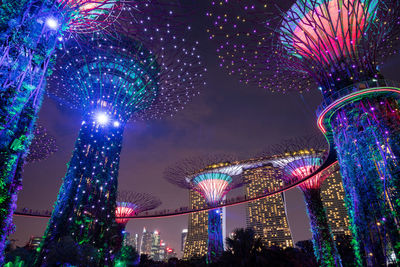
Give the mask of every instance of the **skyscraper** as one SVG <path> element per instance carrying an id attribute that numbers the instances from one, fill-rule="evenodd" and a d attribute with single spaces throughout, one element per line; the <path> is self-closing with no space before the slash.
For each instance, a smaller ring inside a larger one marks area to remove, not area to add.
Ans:
<path id="1" fill-rule="evenodd" d="M 150 256 L 153 260 L 158 261 L 160 260 L 159 255 L 159 254 L 161 243 L 160 235 L 158 231 L 156 230 L 155 230 L 152 235 L 151 246 L 151 251 Z"/>
<path id="2" fill-rule="evenodd" d="M 140 254 L 144 254 L 151 255 L 151 251 L 152 245 L 153 237 L 151 232 L 147 232 L 145 227 L 144 227 L 141 239 L 140 252 Z"/>
<path id="3" fill-rule="evenodd" d="M 276 246 L 284 248 L 293 247 L 293 242 L 286 214 L 286 210 L 284 196 L 283 194 L 279 194 L 247 203 L 246 220 L 247 227 L 253 228 L 257 237 L 260 237 L 267 247 Z M 243 174 L 251 182 L 246 185 L 246 195 L 251 198 L 261 194 L 268 188 L 275 188 L 279 186 L 281 182 L 276 178 L 279 173 L 279 169 L 274 167 L 271 165 L 266 165 L 261 167 L 252 169 L 245 170 Z"/>
<path id="4" fill-rule="evenodd" d="M 183 229 L 181 235 L 181 252 L 183 253 L 186 241 L 188 230 L 189 229 Z"/>
<path id="5" fill-rule="evenodd" d="M 347 211 L 344 200 L 345 195 L 341 178 L 339 173 L 337 171 L 336 173 L 327 178 L 322 185 L 321 195 L 327 214 L 330 227 L 335 240 L 339 236 L 343 238 L 351 238 L 351 233 L 349 229 L 349 219 Z"/>
<path id="6" fill-rule="evenodd" d="M 207 255 L 208 226 L 208 215 L 207 210 L 203 212 L 199 212 L 193 213 L 189 215 L 188 226 L 188 231 L 185 244 L 184 249 L 183 259 L 189 259 L 193 257 L 201 257 Z M 189 190 L 189 196 L 190 208 L 193 209 L 200 208 L 205 206 L 205 199 L 197 192 L 193 190 Z"/>
<path id="7" fill-rule="evenodd" d="M 138 240 L 138 234 L 130 234 L 129 232 L 125 232 L 124 236 L 123 245 L 126 246 L 130 246 L 134 247 L 139 253 Z"/>

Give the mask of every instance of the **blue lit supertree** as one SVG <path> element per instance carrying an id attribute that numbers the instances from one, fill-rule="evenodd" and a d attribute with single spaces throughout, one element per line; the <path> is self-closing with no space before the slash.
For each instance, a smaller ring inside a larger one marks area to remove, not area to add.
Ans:
<path id="1" fill-rule="evenodd" d="M 12 214 L 20 184 L 21 171 L 26 153 L 32 139 L 35 121 L 42 101 L 45 85 L 45 80 L 54 61 L 54 56 L 57 43 L 62 41 L 64 37 L 76 32 L 84 32 L 103 31 L 119 17 L 124 9 L 124 3 L 130 1 L 108 0 L 3 0 L 0 5 L 0 118 L 0 255 L 3 254 L 7 225 L 11 222 Z M 0 256 L 0 263 L 3 261 L 3 256 Z"/>
<path id="2" fill-rule="evenodd" d="M 400 116 L 398 97 L 400 85 L 396 82 L 384 80 L 378 68 L 384 59 L 394 54 L 399 40 L 400 19 L 399 12 L 400 1 L 394 0 L 377 1 L 373 0 L 301 0 L 285 2 L 275 1 L 231 1 L 211 2 L 215 11 L 208 14 L 213 17 L 214 27 L 210 29 L 210 37 L 218 42 L 218 54 L 221 66 L 227 68 L 229 73 L 240 77 L 241 81 L 277 92 L 287 92 L 293 90 L 304 92 L 316 86 L 322 92 L 323 102 L 317 112 L 318 118 L 317 122 L 318 126 L 330 142 L 330 154 L 336 150 L 340 166 L 355 246 L 360 248 L 358 255 L 358 264 L 362 265 L 361 258 L 368 266 L 384 265 L 391 256 L 388 251 L 393 250 L 398 261 L 400 254 L 399 216 L 400 208 L 399 180 L 400 134 L 399 128 Z"/>
<path id="3" fill-rule="evenodd" d="M 46 264 L 46 257 L 53 245 L 66 236 L 72 236 L 77 243 L 90 245 L 97 249 L 100 255 L 100 264 L 110 264 L 113 252 L 111 244 L 111 226 L 115 220 L 117 182 L 123 130 L 130 119 L 150 119 L 173 113 L 181 108 L 197 93 L 196 88 L 204 83 L 202 78 L 203 68 L 196 50 L 197 41 L 192 45 L 182 37 L 185 33 L 181 32 L 177 36 L 169 26 L 164 29 L 149 28 L 147 37 L 155 41 L 146 43 L 135 39 L 121 36 L 117 39 L 94 38 L 85 44 L 72 42 L 66 43 L 62 55 L 57 56 L 60 64 L 55 66 L 53 75 L 49 79 L 49 93 L 64 104 L 82 111 L 83 121 L 70 162 L 45 234 L 38 263 Z M 164 35 L 163 39 L 153 38 L 154 34 Z"/>
<path id="4" fill-rule="evenodd" d="M 166 169 L 164 176 L 168 181 L 183 188 L 195 190 L 205 198 L 208 207 L 215 207 L 219 205 L 228 192 L 235 188 L 243 185 L 244 181 L 241 175 L 242 170 L 242 166 L 235 163 L 235 157 L 224 155 L 213 155 L 215 156 L 188 158 Z M 208 221 L 207 264 L 215 263 L 224 251 L 221 216 L 221 209 L 216 208 L 208 210 Z"/>

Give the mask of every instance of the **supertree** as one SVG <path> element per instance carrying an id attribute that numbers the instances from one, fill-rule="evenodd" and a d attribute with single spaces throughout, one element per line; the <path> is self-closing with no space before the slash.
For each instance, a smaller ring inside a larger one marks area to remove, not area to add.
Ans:
<path id="1" fill-rule="evenodd" d="M 400 23 L 399 8 L 400 2 L 396 0 L 373 1 L 365 0 L 302 0 L 285 2 L 273 1 L 234 1 L 212 2 L 215 12 L 210 12 L 215 26 L 209 30 L 211 39 L 215 39 L 219 45 L 217 50 L 221 65 L 229 70 L 229 74 L 237 74 L 243 82 L 256 85 L 273 91 L 284 92 L 295 90 L 302 92 L 318 86 L 324 100 L 317 112 L 318 117 L 317 124 L 330 143 L 330 153 L 334 154 L 336 149 L 342 176 L 353 236 L 368 266 L 384 265 L 388 257 L 386 251 L 388 247 L 392 247 L 398 260 L 399 256 L 399 214 L 400 210 L 398 169 L 400 152 L 399 139 L 399 130 L 400 114 L 397 95 L 400 87 L 398 83 L 384 80 L 378 66 L 389 56 L 396 52 L 395 47 L 398 43 L 398 34 Z"/>
<path id="2" fill-rule="evenodd" d="M 342 266 L 340 257 L 330 229 L 326 212 L 321 197 L 321 186 L 324 180 L 335 172 L 337 165 L 323 171 L 302 183 L 298 186 L 303 193 L 310 222 L 314 252 L 317 260 L 321 266 Z M 287 140 L 278 145 L 273 146 L 263 154 L 270 154 L 271 153 L 277 157 L 275 164 L 281 168 L 282 172 L 280 178 L 286 184 L 292 184 L 305 178 L 315 172 L 321 165 L 325 159 L 327 150 L 327 145 L 326 141 L 315 136 L 309 136 L 305 137 L 300 137 Z"/>
<path id="3" fill-rule="evenodd" d="M 125 3 L 137 1 L 120 0 L 23 0 L 19 1 L 5 0 L 0 3 L 0 123 L 0 177 L 1 183 L 0 190 L 0 264 L 3 260 L 4 242 L 6 235 L 7 224 L 11 222 L 12 214 L 20 184 L 21 171 L 26 153 L 32 139 L 35 121 L 42 101 L 46 77 L 49 73 L 54 60 L 55 49 L 64 38 L 79 32 L 105 32 L 108 26 L 115 23 L 117 17 L 123 17 L 120 13 L 128 14 L 129 10 L 125 11 Z"/>
<path id="4" fill-rule="evenodd" d="M 138 40 L 122 36 L 117 39 L 109 40 L 101 38 L 95 38 L 87 44 L 76 44 L 72 42 L 65 46 L 63 54 L 57 58 L 62 64 L 56 65 L 53 75 L 49 79 L 49 92 L 64 104 L 82 111 L 83 120 L 73 153 L 50 220 L 47 228 L 38 263 L 46 260 L 46 255 L 54 243 L 64 236 L 72 236 L 77 243 L 93 245 L 100 253 L 101 264 L 110 264 L 112 250 L 110 244 L 111 234 L 110 227 L 115 219 L 117 182 L 123 130 L 130 119 L 149 119 L 171 114 L 180 109 L 196 94 L 195 88 L 203 84 L 202 74 L 204 69 L 196 52 L 197 41 L 192 45 L 184 39 L 185 32 L 175 33 L 172 23 L 162 30 L 155 27 L 148 29 L 148 38 L 155 41 L 145 43 Z"/>
<path id="5" fill-rule="evenodd" d="M 174 184 L 187 189 L 195 190 L 205 198 L 206 202 L 209 207 L 217 207 L 221 202 L 226 194 L 233 189 L 240 186 L 245 182 L 240 174 L 242 169 L 241 165 L 235 164 L 235 157 L 228 155 L 212 155 L 208 156 L 204 156 L 188 158 L 166 169 L 164 175 L 165 179 Z M 217 208 L 208 210 L 208 238 L 207 263 L 215 263 L 222 254 L 224 249 L 223 243 L 221 219 L 220 209 Z"/>
<path id="6" fill-rule="evenodd" d="M 161 205 L 161 201 L 156 197 L 155 197 L 150 194 L 133 192 L 125 191 L 119 191 L 117 197 L 116 208 L 115 212 L 117 227 L 117 235 L 116 250 L 118 251 L 122 246 L 123 241 L 124 237 L 123 233 L 125 230 L 125 228 L 131 217 L 135 216 L 142 212 L 146 211 L 151 210 Z"/>

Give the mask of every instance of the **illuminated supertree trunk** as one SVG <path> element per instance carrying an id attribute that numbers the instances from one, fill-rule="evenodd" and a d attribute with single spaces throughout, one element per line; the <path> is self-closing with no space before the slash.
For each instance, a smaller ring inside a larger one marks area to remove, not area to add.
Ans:
<path id="1" fill-rule="evenodd" d="M 16 129 L 15 136 L 19 136 L 19 139 L 14 139 L 9 148 L 6 152 L 2 153 L 0 167 L 1 173 L 0 196 L 1 194 L 0 203 L 0 264 L 4 259 L 3 253 L 6 239 L 10 232 L 10 230 L 13 226 L 12 217 L 16 208 L 17 196 L 18 192 L 22 189 L 22 171 L 28 147 L 32 141 L 34 125 L 38 110 L 37 105 L 40 105 L 41 99 L 36 100 L 31 99 L 26 104 L 20 115 L 15 128 Z"/>
<path id="2" fill-rule="evenodd" d="M 176 49 L 182 45 L 168 39 L 168 45 L 150 50 L 140 41 L 121 35 L 119 39 L 108 40 L 101 37 L 92 39 L 90 43 L 78 45 L 72 42 L 65 46 L 65 53 L 59 55 L 59 60 L 64 64 L 56 65 L 53 74 L 48 80 L 51 93 L 73 108 L 81 109 L 83 116 L 83 122 L 68 169 L 42 243 L 36 265 L 46 265 L 56 243 L 66 236 L 71 236 L 77 244 L 94 246 L 99 252 L 99 258 L 93 263 L 102 266 L 111 266 L 113 250 L 112 229 L 115 217 L 118 172 L 123 130 L 129 119 L 134 115 L 136 119 L 166 114 L 175 109 L 177 104 L 185 104 L 190 95 L 189 93 L 201 79 L 197 74 L 201 65 L 195 53 L 187 54 L 186 48 Z M 173 49 L 175 56 L 180 56 L 180 60 L 173 59 L 169 62 L 170 57 L 164 54 L 167 49 Z M 164 45 L 158 41 L 157 45 Z M 194 59 L 197 64 L 192 65 Z"/>
<path id="3" fill-rule="evenodd" d="M 78 20 L 82 25 L 90 21 L 92 26 L 86 27 L 86 31 L 93 30 L 100 24 L 105 25 L 101 20 L 93 21 L 99 18 L 92 13 L 99 9 L 106 13 L 107 7 L 103 4 L 112 0 L 107 0 L 89 3 L 89 7 L 83 7 L 91 1 L 80 0 L 76 1 L 52 0 L 31 0 L 13 1 L 5 0 L 1 2 L 0 37 L 0 148 L 0 179 L 3 185 L 0 193 L 2 214 L 0 220 L 0 226 L 4 230 L 3 219 L 10 221 L 12 216 L 12 202 L 16 201 L 17 189 L 11 185 L 18 180 L 19 188 L 21 187 L 21 172 L 26 153 L 29 147 L 34 126 L 44 93 L 45 81 L 53 64 L 56 45 L 62 38 L 62 34 L 68 31 L 79 31 L 76 24 Z M 5 239 L 2 235 L 6 232 L 2 231 L 1 240 Z M 0 254 L 3 255 L 3 251 L 0 246 Z"/>
<path id="4" fill-rule="evenodd" d="M 339 254 L 329 226 L 326 211 L 323 205 L 320 193 L 321 192 L 320 187 L 316 189 L 312 189 L 302 190 L 303 192 L 310 221 L 313 236 L 312 239 L 314 247 L 314 251 L 318 262 L 320 262 L 322 266 L 341 266 L 341 262 Z"/>
<path id="5" fill-rule="evenodd" d="M 216 262 L 216 261 L 222 254 L 224 250 L 223 238 L 222 229 L 221 214 L 220 209 L 211 209 L 213 210 L 209 210 L 208 215 L 208 244 L 207 242 L 208 250 L 207 259 L 209 263 Z"/>
<path id="6" fill-rule="evenodd" d="M 399 185 L 398 158 L 400 146 L 400 131 L 398 126 L 400 121 L 397 99 L 388 97 L 377 97 L 373 98 L 366 98 L 349 104 L 339 110 L 333 117 L 331 123 L 334 139 L 337 146 L 338 156 L 347 190 L 347 196 L 354 201 L 353 211 L 356 216 L 354 225 L 361 238 L 368 241 L 363 243 L 369 266 L 384 263 L 389 253 L 386 240 L 389 240 L 396 255 L 399 255 L 399 248 L 396 244 L 400 244 L 399 227 Z M 349 192 L 350 187 L 353 191 Z"/>
<path id="7" fill-rule="evenodd" d="M 312 240 L 314 248 L 314 253 L 318 262 L 322 266 L 343 266 L 329 225 L 327 214 L 321 198 L 321 188 L 323 181 L 335 171 L 333 166 L 300 184 L 299 187 L 303 193 L 309 217 L 312 234 Z M 282 168 L 282 172 L 281 179 L 287 184 L 302 180 L 316 171 L 321 165 L 324 159 L 324 151 L 326 148 L 326 142 L 316 136 L 305 137 L 293 139 L 271 148 L 272 151 L 266 152 L 284 156 L 284 160 L 277 160 L 276 164 Z"/>
<path id="8" fill-rule="evenodd" d="M 111 226 L 115 219 L 115 203 L 117 195 L 119 161 L 122 143 L 123 126 L 117 127 L 105 127 L 98 123 L 94 122 L 92 116 L 88 116 L 82 124 L 72 157 L 68 165 L 68 169 L 61 188 L 58 197 L 53 213 L 58 216 L 52 216 L 45 234 L 46 239 L 42 248 L 42 253 L 46 253 L 47 249 L 53 245 L 61 238 L 67 236 L 72 236 L 81 243 L 90 244 L 98 250 L 101 259 L 99 265 L 109 262 L 112 251 L 109 242 L 111 238 Z"/>

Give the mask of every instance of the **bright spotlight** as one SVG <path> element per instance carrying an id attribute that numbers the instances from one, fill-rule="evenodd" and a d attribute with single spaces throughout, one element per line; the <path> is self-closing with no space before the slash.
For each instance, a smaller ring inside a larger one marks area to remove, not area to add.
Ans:
<path id="1" fill-rule="evenodd" d="M 54 30 L 57 30 L 59 26 L 57 19 L 54 18 L 54 17 L 50 17 L 46 19 L 46 25 L 50 28 Z"/>
<path id="2" fill-rule="evenodd" d="M 114 121 L 113 126 L 115 127 L 119 127 L 120 125 L 121 124 L 117 121 Z"/>
<path id="3" fill-rule="evenodd" d="M 104 113 L 99 113 L 96 115 L 96 119 L 99 124 L 103 124 L 104 125 L 108 123 L 109 119 L 108 115 Z"/>

